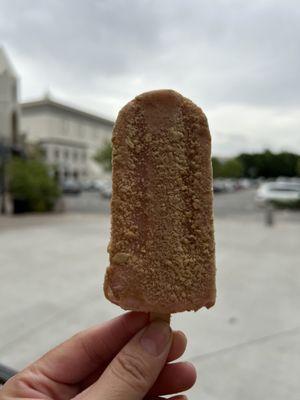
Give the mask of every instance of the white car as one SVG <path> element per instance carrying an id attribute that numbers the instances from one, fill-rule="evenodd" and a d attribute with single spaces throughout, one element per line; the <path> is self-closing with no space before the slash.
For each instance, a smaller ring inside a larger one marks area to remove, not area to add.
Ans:
<path id="1" fill-rule="evenodd" d="M 295 182 L 283 182 L 273 182 L 263 183 L 258 189 L 256 193 L 256 201 L 258 205 L 263 205 L 269 202 L 274 202 L 283 204 L 300 202 L 300 184 Z"/>

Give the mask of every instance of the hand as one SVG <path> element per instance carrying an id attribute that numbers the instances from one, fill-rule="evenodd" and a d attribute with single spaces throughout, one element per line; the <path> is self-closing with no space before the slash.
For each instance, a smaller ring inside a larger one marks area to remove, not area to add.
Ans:
<path id="1" fill-rule="evenodd" d="M 183 333 L 179 332 L 172 333 L 167 323 L 158 321 L 148 324 L 148 314 L 131 312 L 123 315 L 104 324 L 93 327 L 77 334 L 51 351 L 16 375 L 5 384 L 0 392 L 0 399 L 26 399 L 65 400 L 69 399 L 84 400 L 155 400 L 162 399 L 161 395 L 174 394 L 188 389 L 194 384 L 196 377 L 195 369 L 191 364 L 182 362 L 168 363 L 178 358 L 184 353 L 186 346 L 186 339 Z M 186 397 L 181 395 L 172 397 L 173 400 L 182 400 Z"/>

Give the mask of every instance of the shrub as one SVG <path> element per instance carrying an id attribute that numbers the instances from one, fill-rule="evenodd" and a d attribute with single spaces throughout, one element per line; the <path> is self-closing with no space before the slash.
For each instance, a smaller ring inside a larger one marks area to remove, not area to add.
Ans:
<path id="1" fill-rule="evenodd" d="M 299 210 L 300 208 L 300 200 L 290 201 L 281 202 L 279 201 L 273 200 L 269 202 L 276 208 L 281 209 L 290 209 Z"/>
<path id="2" fill-rule="evenodd" d="M 9 190 L 14 201 L 26 203 L 27 210 L 31 212 L 43 212 L 52 210 L 58 197 L 59 197 L 60 193 L 59 187 L 55 181 L 50 175 L 47 167 L 42 161 L 35 160 L 14 159 L 10 161 L 8 168 L 9 186 Z"/>

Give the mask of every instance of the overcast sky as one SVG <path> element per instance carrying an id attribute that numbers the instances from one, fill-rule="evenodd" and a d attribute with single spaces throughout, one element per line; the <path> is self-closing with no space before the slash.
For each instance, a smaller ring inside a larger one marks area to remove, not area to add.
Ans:
<path id="1" fill-rule="evenodd" d="M 212 133 L 214 154 L 226 156 L 242 151 L 254 151 L 263 149 L 300 151 L 300 6 L 297 0 L 181 0 L 0 0 L 0 42 L 5 48 L 20 77 L 22 100 L 40 98 L 48 89 L 56 100 L 70 103 L 114 119 L 119 109 L 134 96 L 144 91 L 160 88 L 173 88 L 189 98 L 202 107 L 208 117 Z"/>

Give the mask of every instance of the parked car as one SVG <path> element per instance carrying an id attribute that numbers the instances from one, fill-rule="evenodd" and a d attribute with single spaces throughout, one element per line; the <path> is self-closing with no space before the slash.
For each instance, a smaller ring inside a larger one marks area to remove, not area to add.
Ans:
<path id="1" fill-rule="evenodd" d="M 105 181 L 100 180 L 97 180 L 93 181 L 93 186 L 95 189 L 96 190 L 101 193 L 104 189 L 106 184 Z"/>
<path id="2" fill-rule="evenodd" d="M 82 190 L 92 192 L 98 192 L 101 194 L 107 191 L 107 188 L 109 188 L 111 184 L 109 182 L 101 180 L 94 180 L 92 181 L 86 181 L 81 184 Z"/>
<path id="3" fill-rule="evenodd" d="M 235 179 L 231 178 L 227 178 L 223 180 L 225 181 L 224 182 L 225 186 L 227 192 L 232 193 L 239 189 L 238 181 Z"/>
<path id="4" fill-rule="evenodd" d="M 251 188 L 251 187 L 253 184 L 251 180 L 247 178 L 243 178 L 238 180 L 238 184 L 240 189 L 247 189 Z"/>
<path id="5" fill-rule="evenodd" d="M 255 200 L 258 205 L 264 205 L 268 203 L 272 203 L 280 205 L 294 205 L 298 203 L 300 204 L 300 184 L 296 182 L 284 181 L 279 181 L 277 182 L 268 182 L 261 185 L 256 192 L 256 196 Z"/>
<path id="6" fill-rule="evenodd" d="M 100 194 L 101 194 L 103 198 L 110 199 L 112 195 L 112 191 L 111 182 L 107 182 L 105 183 L 104 183 L 101 190 L 100 189 Z"/>
<path id="7" fill-rule="evenodd" d="M 112 193 L 112 189 L 111 188 L 112 184 L 111 180 L 96 180 L 92 182 L 91 183 L 93 189 L 91 190 L 97 191 L 102 197 L 106 198 L 110 198 Z"/>
<path id="8" fill-rule="evenodd" d="M 220 179 L 214 179 L 213 185 L 213 189 L 214 193 L 221 193 L 226 191 L 226 187 L 224 181 Z"/>
<path id="9" fill-rule="evenodd" d="M 80 194 L 82 190 L 80 183 L 75 180 L 72 179 L 68 179 L 64 181 L 62 185 L 62 190 L 64 194 Z"/>
<path id="10" fill-rule="evenodd" d="M 214 193 L 219 193 L 224 192 L 231 193 L 236 191 L 237 190 L 241 189 L 241 185 L 240 185 L 238 180 L 233 178 L 216 178 L 218 179 L 214 179 L 213 186 Z"/>
<path id="11" fill-rule="evenodd" d="M 85 181 L 81 183 L 81 187 L 83 191 L 87 191 L 90 192 L 98 190 L 96 189 L 93 181 Z"/>

